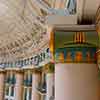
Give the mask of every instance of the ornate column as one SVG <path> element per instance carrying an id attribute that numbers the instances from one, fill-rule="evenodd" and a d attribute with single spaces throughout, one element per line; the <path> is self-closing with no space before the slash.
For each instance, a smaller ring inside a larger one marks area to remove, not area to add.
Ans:
<path id="1" fill-rule="evenodd" d="M 15 98 L 14 96 L 15 99 L 13 100 L 23 100 L 23 72 L 21 70 L 17 70 L 19 71 L 16 71 L 16 77 L 15 75 L 16 79 L 15 90 Z"/>
<path id="2" fill-rule="evenodd" d="M 4 100 L 5 93 L 4 89 L 5 91 L 5 72 L 1 70 L 0 71 L 0 100 Z"/>
<path id="3" fill-rule="evenodd" d="M 47 92 L 46 95 L 47 93 L 46 98 L 46 100 L 54 100 L 54 64 L 52 63 L 50 63 L 45 66 L 46 78 L 46 85 L 47 89 L 46 87 Z"/>
<path id="4" fill-rule="evenodd" d="M 64 42 L 66 43 L 66 47 L 59 48 L 55 48 L 55 100 L 98 100 L 98 73 L 97 68 L 95 55 L 96 53 L 96 48 L 90 41 L 90 43 L 86 40 L 87 38 L 85 34 L 85 32 L 73 32 L 73 36 L 72 36 L 71 40 L 74 39 L 71 43 Z M 70 38 L 68 37 L 67 37 L 68 39 Z M 63 36 L 62 32 L 61 33 Z M 62 38 L 61 36 L 60 38 Z"/>
<path id="5" fill-rule="evenodd" d="M 39 73 L 38 71 L 34 69 L 32 76 L 32 100 L 40 100 L 40 95 L 37 90 L 38 86 L 40 82 L 40 77 L 41 79 L 40 75 L 40 71 Z"/>

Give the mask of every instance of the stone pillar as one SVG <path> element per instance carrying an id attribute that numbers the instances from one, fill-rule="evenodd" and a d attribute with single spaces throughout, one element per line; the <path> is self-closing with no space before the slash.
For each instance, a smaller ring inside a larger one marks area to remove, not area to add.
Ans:
<path id="1" fill-rule="evenodd" d="M 54 100 L 54 64 L 47 64 L 46 67 L 47 67 L 46 70 L 46 85 L 47 89 L 46 87 L 47 92 L 46 95 L 47 93 L 46 97 L 47 95 L 46 100 Z"/>
<path id="2" fill-rule="evenodd" d="M 5 95 L 5 90 L 4 92 L 5 88 L 5 81 L 4 83 L 5 79 L 5 75 L 4 71 L 0 71 L 0 100 L 4 100 L 4 95 L 5 97 L 4 93 Z"/>
<path id="3" fill-rule="evenodd" d="M 37 88 L 39 84 L 40 80 L 40 73 L 36 71 L 33 71 L 32 78 L 32 100 L 40 100 L 40 94 L 38 93 Z"/>
<path id="4" fill-rule="evenodd" d="M 97 91 L 98 87 L 98 78 L 97 74 L 98 75 L 97 71 L 96 64 L 74 64 L 76 63 L 72 64 L 66 64 L 58 63 L 60 64 L 55 64 L 55 100 L 98 100 L 98 95 Z"/>
<path id="5" fill-rule="evenodd" d="M 16 78 L 15 91 L 15 98 L 14 96 L 15 99 L 13 100 L 23 100 L 23 72 L 21 71 L 16 71 Z"/>
<path id="6" fill-rule="evenodd" d="M 50 98 L 54 98 L 53 91 L 54 93 L 54 73 L 47 73 L 46 77 L 47 87 L 47 100 L 53 100 Z"/>
<path id="7" fill-rule="evenodd" d="M 66 42 L 66 47 L 61 49 L 59 48 L 58 47 L 55 51 L 55 85 L 55 100 L 98 100 L 98 71 L 96 61 L 95 54 L 96 56 L 96 47 L 93 46 L 91 42 L 91 47 L 87 46 L 86 43 L 87 40 L 84 39 L 84 35 L 81 33 L 80 35 L 80 32 L 77 32 L 77 36 L 80 36 L 80 38 L 77 37 L 76 39 L 79 41 L 78 44 L 76 40 L 73 40 L 72 44 L 69 47 L 69 43 L 67 48 L 67 44 Z M 75 33 L 74 35 L 73 33 L 73 37 L 76 37 Z M 82 46 L 83 44 L 83 48 Z M 86 41 L 83 41 L 84 40 Z"/>

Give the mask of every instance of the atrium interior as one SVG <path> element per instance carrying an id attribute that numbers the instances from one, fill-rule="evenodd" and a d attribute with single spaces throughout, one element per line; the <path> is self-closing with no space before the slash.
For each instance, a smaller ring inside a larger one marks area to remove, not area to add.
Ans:
<path id="1" fill-rule="evenodd" d="M 0 100 L 100 100 L 100 41 L 100 0 L 0 0 Z"/>

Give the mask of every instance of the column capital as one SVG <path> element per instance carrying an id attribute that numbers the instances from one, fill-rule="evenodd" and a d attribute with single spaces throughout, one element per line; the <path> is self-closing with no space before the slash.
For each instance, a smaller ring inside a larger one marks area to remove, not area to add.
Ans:
<path id="1" fill-rule="evenodd" d="M 39 69 L 35 68 L 31 71 L 36 74 L 42 73 L 41 72 Z"/>
<path id="2" fill-rule="evenodd" d="M 54 64 L 53 63 L 49 63 L 47 64 L 43 67 L 43 71 L 46 73 L 54 73 Z"/>
<path id="3" fill-rule="evenodd" d="M 4 73 L 5 75 L 6 71 L 4 69 L 0 69 L 0 73 Z"/>
<path id="4" fill-rule="evenodd" d="M 16 73 L 23 74 L 25 72 L 22 70 L 15 70 L 14 72 Z"/>

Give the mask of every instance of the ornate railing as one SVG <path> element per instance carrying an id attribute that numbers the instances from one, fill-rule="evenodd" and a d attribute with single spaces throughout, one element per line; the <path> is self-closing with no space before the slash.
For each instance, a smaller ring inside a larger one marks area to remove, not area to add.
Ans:
<path id="1" fill-rule="evenodd" d="M 50 55 L 49 48 L 46 49 L 42 52 L 36 55 L 29 58 L 16 61 L 12 62 L 1 62 L 0 64 L 0 68 L 22 68 L 26 66 L 33 65 L 34 66 L 38 66 L 39 68 L 40 64 L 41 63 L 45 61 L 45 60 L 49 60 L 50 59 Z"/>

